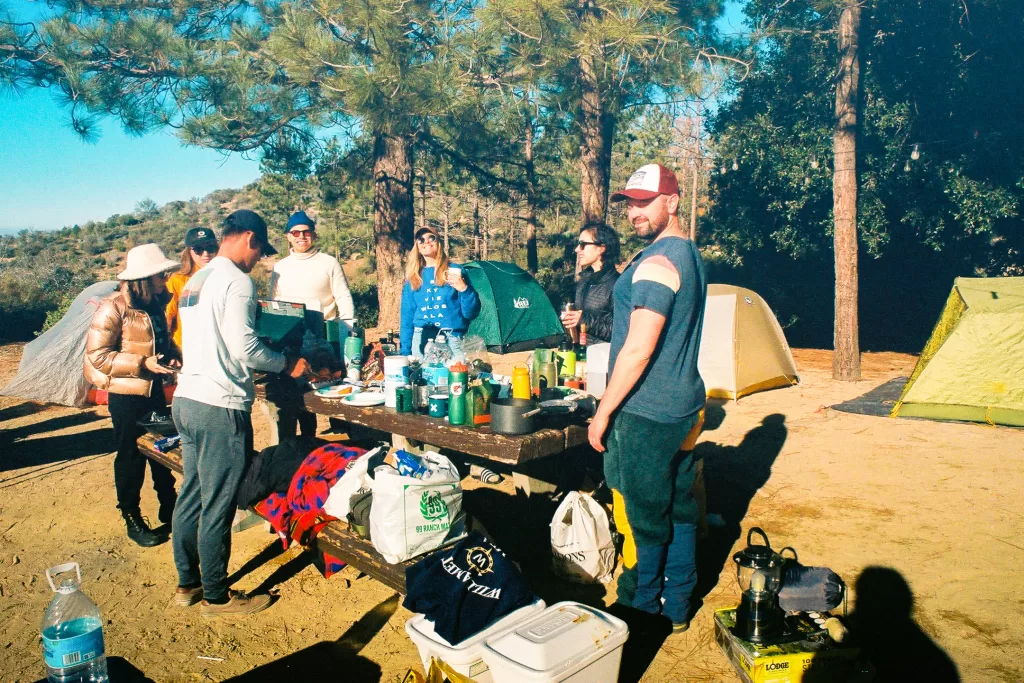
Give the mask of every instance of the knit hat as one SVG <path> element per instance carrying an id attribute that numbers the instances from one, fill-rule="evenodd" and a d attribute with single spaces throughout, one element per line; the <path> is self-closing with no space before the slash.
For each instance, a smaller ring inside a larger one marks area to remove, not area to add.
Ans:
<path id="1" fill-rule="evenodd" d="M 615 193 L 610 197 L 610 201 L 616 202 L 628 199 L 647 200 L 662 195 L 679 194 L 679 187 L 677 177 L 673 171 L 659 164 L 648 164 L 635 171 L 627 182 L 624 190 Z"/>
<path id="2" fill-rule="evenodd" d="M 293 227 L 300 226 L 306 226 L 311 230 L 315 230 L 315 221 L 308 216 L 304 211 L 297 211 L 290 216 L 287 222 L 285 232 L 289 232 Z"/>
<path id="3" fill-rule="evenodd" d="M 267 256 L 278 254 L 277 250 L 269 243 L 266 224 L 260 216 L 251 210 L 242 209 L 234 212 L 225 218 L 222 234 L 222 238 L 232 234 L 240 234 L 246 232 L 252 232 L 263 245 L 262 255 Z"/>
<path id="4" fill-rule="evenodd" d="M 185 246 L 198 252 L 201 248 L 205 248 L 216 253 L 218 246 L 217 239 L 212 229 L 201 227 L 196 227 L 191 229 L 186 233 L 185 240 Z"/>
<path id="5" fill-rule="evenodd" d="M 151 243 L 134 247 L 127 253 L 125 269 L 116 276 L 120 280 L 140 280 L 178 267 L 180 264 L 176 261 L 167 258 L 157 244 Z"/>

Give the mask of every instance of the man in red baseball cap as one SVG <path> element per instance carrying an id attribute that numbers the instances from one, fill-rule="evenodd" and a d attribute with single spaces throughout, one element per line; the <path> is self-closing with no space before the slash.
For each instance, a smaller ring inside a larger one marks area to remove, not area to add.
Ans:
<path id="1" fill-rule="evenodd" d="M 613 511 L 617 528 L 626 536 L 622 558 L 625 569 L 618 583 L 618 602 L 636 609 L 665 616 L 672 621 L 674 633 L 685 631 L 689 626 L 690 598 L 696 583 L 695 547 L 698 510 L 692 490 L 697 468 L 692 454 L 678 449 L 698 423 L 705 400 L 705 387 L 696 368 L 706 293 L 706 279 L 699 251 L 680 229 L 678 218 L 679 186 L 674 173 L 660 164 L 649 164 L 634 172 L 623 190 L 612 194 L 611 201 L 628 201 L 628 219 L 638 235 L 651 243 L 635 256 L 615 284 L 609 382 L 589 429 L 590 444 L 604 455 L 605 476 L 613 494 Z"/>

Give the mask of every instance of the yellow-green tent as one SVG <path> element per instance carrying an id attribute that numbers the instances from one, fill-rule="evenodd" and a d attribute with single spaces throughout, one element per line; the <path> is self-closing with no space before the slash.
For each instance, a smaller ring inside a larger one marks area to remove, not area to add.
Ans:
<path id="1" fill-rule="evenodd" d="M 940 318 L 924 348 L 913 372 L 892 412 L 892 416 L 907 416 L 946 420 L 971 421 L 1024 427 L 1024 277 L 995 277 L 991 278 L 957 278 Z"/>

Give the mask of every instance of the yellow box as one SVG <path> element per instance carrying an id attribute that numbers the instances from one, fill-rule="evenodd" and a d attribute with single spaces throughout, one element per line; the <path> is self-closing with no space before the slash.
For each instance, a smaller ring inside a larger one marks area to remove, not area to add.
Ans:
<path id="1" fill-rule="evenodd" d="M 718 609 L 715 614 L 715 634 L 717 642 L 735 668 L 741 679 L 747 683 L 821 683 L 846 680 L 862 671 L 859 648 L 840 646 L 829 640 L 802 640 L 776 645 L 762 646 L 744 641 L 731 632 L 735 624 L 735 608 Z M 855 680 L 871 680 L 859 678 Z"/>

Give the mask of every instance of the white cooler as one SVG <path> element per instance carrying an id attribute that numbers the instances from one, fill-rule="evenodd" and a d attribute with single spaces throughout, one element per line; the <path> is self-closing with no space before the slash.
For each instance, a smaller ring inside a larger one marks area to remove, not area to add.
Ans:
<path id="1" fill-rule="evenodd" d="M 561 602 L 550 607 L 520 625 L 485 639 L 482 659 L 489 667 L 494 683 L 517 683 L 521 681 L 556 683 L 571 681 L 581 683 L 615 683 L 618 678 L 623 646 L 628 637 L 628 628 L 625 622 L 604 612 L 576 602 Z"/>
<path id="2" fill-rule="evenodd" d="M 515 626 L 521 622 L 543 611 L 547 604 L 542 600 L 538 600 L 507 615 L 482 631 L 454 646 L 434 632 L 434 623 L 421 614 L 417 614 L 406 622 L 406 631 L 418 648 L 424 671 L 428 670 L 432 656 L 445 661 L 455 671 L 480 683 L 491 683 L 493 679 L 487 665 L 482 658 L 483 643 L 485 639 Z"/>

